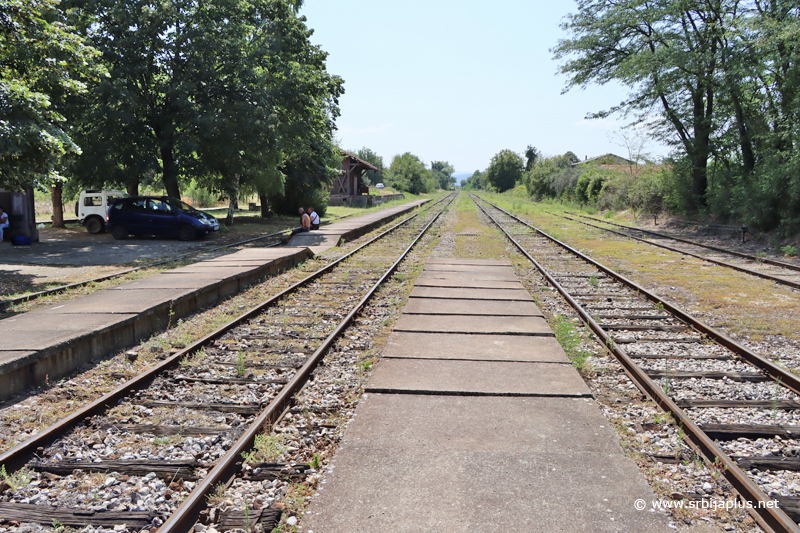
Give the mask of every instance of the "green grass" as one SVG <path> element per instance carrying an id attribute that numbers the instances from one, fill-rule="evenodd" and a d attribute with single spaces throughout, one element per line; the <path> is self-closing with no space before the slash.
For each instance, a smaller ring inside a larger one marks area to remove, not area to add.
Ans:
<path id="1" fill-rule="evenodd" d="M 570 318 L 559 314 L 554 317 L 552 326 L 557 340 L 573 365 L 581 374 L 587 374 L 590 370 L 587 360 L 591 353 L 581 348 L 582 340 L 578 329 L 573 323 Z"/>

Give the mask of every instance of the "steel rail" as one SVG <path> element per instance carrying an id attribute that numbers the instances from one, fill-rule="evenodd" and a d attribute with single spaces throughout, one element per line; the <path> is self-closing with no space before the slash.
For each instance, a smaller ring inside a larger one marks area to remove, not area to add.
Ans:
<path id="1" fill-rule="evenodd" d="M 293 396 L 304 386 L 316 366 L 333 343 L 350 324 L 372 296 L 397 268 L 412 249 L 444 211 L 450 206 L 457 195 L 453 195 L 448 203 L 420 232 L 399 257 L 339 324 L 336 328 L 314 352 L 281 391 L 259 415 L 256 419 L 225 455 L 204 478 L 176 510 L 159 529 L 159 533 L 188 533 L 192 530 L 201 513 L 207 506 L 207 495 L 220 483 L 225 483 L 233 477 L 237 468 L 237 462 L 241 462 L 241 453 L 248 451 L 253 447 L 256 435 L 260 432 L 262 427 L 269 427 L 276 422 L 285 408 L 289 407 Z"/>
<path id="2" fill-rule="evenodd" d="M 258 315 L 277 301 L 328 272 L 340 263 L 418 217 L 421 211 L 389 228 L 335 261 L 314 272 L 286 289 L 262 302 L 171 356 L 75 412 L 0 455 L 0 465 L 4 465 L 7 471 L 20 469 L 35 453 L 38 448 L 47 446 L 65 434 L 84 420 L 92 416 L 100 414 L 131 394 L 147 387 L 158 375 L 177 366 L 184 358 L 188 357 L 241 324 Z"/>
<path id="3" fill-rule="evenodd" d="M 591 220 L 627 229 L 638 231 L 700 247 L 736 256 L 755 261 L 773 265 L 796 271 L 800 271 L 800 266 L 785 262 L 767 258 L 762 258 L 741 252 L 734 251 L 711 245 L 701 243 L 645 229 L 628 226 L 608 221 L 598 219 L 577 213 L 566 211 L 565 212 Z"/>
<path id="4" fill-rule="evenodd" d="M 721 266 L 729 268 L 751 275 L 765 279 L 797 289 L 800 289 L 800 283 L 750 269 L 683 250 L 660 243 L 654 242 L 612 229 L 599 226 L 567 216 L 547 211 L 551 215 L 560 217 L 572 221 L 638 241 L 650 245 L 689 256 Z"/>
<path id="5" fill-rule="evenodd" d="M 772 362 L 758 355 L 721 332 L 691 315 L 673 303 L 651 292 L 647 289 L 598 262 L 503 209 L 482 198 L 478 197 L 483 201 L 529 228 L 533 230 L 579 257 L 628 287 L 642 294 L 654 303 L 663 305 L 665 309 L 681 320 L 690 325 L 699 332 L 712 339 L 760 369 L 775 380 L 780 379 L 781 384 L 796 394 L 800 395 L 800 377 L 779 367 Z"/>
<path id="6" fill-rule="evenodd" d="M 70 289 L 82 287 L 90 284 L 100 282 L 119 277 L 141 270 L 152 268 L 204 253 L 210 253 L 227 248 L 243 245 L 252 242 L 282 235 L 293 230 L 293 227 L 282 231 L 208 249 L 203 249 L 181 255 L 173 258 L 150 264 L 82 281 L 28 294 L 5 300 L 0 300 L 0 312 L 8 306 L 35 299 L 48 295 L 59 293 Z M 345 215 L 324 221 L 321 225 L 327 225 L 340 220 L 354 216 L 356 213 Z M 427 209 L 436 205 L 443 200 L 441 199 L 424 208 Z M 276 247 L 281 243 L 275 243 L 263 247 Z"/>
<path id="7" fill-rule="evenodd" d="M 679 422 L 687 440 L 693 448 L 701 453 L 711 462 L 721 462 L 724 467 L 723 474 L 742 498 L 753 506 L 747 509 L 761 527 L 777 533 L 789 532 L 798 533 L 800 528 L 787 514 L 777 507 L 768 507 L 774 503 L 707 434 L 670 398 L 661 389 L 617 344 L 614 340 L 543 266 L 530 255 L 519 242 L 512 237 L 493 216 L 472 197 L 476 204 L 481 210 L 506 236 L 514 245 L 540 272 L 578 314 L 581 318 L 602 341 L 623 367 L 626 373 L 640 390 L 648 396 L 664 410 L 673 414 Z M 482 198 L 478 198 L 520 223 L 582 258 L 601 270 L 632 288 L 638 286 L 563 243 Z M 667 308 L 667 303 L 639 287 L 640 292 L 653 301 L 660 302 Z"/>

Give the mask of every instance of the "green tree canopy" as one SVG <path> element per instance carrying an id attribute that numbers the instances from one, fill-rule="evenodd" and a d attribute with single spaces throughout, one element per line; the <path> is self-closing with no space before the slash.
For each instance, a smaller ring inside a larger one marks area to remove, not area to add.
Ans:
<path id="1" fill-rule="evenodd" d="M 502 150 L 493 157 L 487 171 L 487 181 L 499 192 L 503 192 L 514 187 L 521 179 L 524 167 L 523 159 L 516 153 L 510 150 Z"/>
<path id="2" fill-rule="evenodd" d="M 387 178 L 391 185 L 400 190 L 409 192 L 413 194 L 418 194 L 430 191 L 431 182 L 429 173 L 424 164 L 416 155 L 407 152 L 394 157 L 390 166 Z"/>
<path id="3" fill-rule="evenodd" d="M 111 76 L 93 87 L 80 131 L 90 147 L 91 159 L 75 165 L 76 174 L 84 181 L 101 171 L 111 179 L 134 185 L 158 172 L 169 196 L 180 196 L 180 180 L 195 179 L 204 186 L 234 199 L 241 190 L 257 191 L 266 205 L 268 194 L 278 208 L 288 188 L 312 191 L 322 188 L 338 172 L 330 157 L 334 150 L 332 135 L 338 115 L 338 98 L 343 92 L 341 79 L 325 71 L 326 53 L 309 42 L 311 32 L 296 11 L 301 2 L 282 0 L 246 0 L 213 2 L 134 0 L 72 0 L 83 9 L 82 27 L 102 54 Z"/>
<path id="4" fill-rule="evenodd" d="M 71 137 L 62 111 L 67 98 L 84 92 L 86 80 L 103 72 L 95 63 L 97 53 L 67 24 L 55 0 L 0 0 L 0 187 L 17 191 L 35 184 L 44 185 L 60 178 L 58 171 L 63 157 L 68 154 L 78 154 L 80 150 Z"/>
<path id="5" fill-rule="evenodd" d="M 446 161 L 433 161 L 431 164 L 431 174 L 436 183 L 437 187 L 444 190 L 450 190 L 456 182 L 456 180 L 452 175 L 455 171 L 454 167 Z"/>
<path id="6" fill-rule="evenodd" d="M 384 182 L 384 169 L 383 158 L 372 150 L 366 147 L 362 147 L 361 149 L 353 153 L 359 158 L 370 163 L 379 169 L 376 171 L 372 170 L 368 170 L 365 174 L 363 178 L 367 185 L 373 185 Z"/>

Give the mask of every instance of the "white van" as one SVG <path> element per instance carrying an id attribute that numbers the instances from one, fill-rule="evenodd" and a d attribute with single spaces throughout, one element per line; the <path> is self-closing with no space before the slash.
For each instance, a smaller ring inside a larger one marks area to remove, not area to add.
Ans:
<path id="1" fill-rule="evenodd" d="M 84 225 L 90 233 L 97 234 L 105 231 L 105 227 L 106 217 L 109 205 L 116 200 L 127 196 L 126 193 L 116 190 L 99 190 L 89 189 L 81 192 L 78 202 L 76 204 L 75 213 L 82 225 Z"/>

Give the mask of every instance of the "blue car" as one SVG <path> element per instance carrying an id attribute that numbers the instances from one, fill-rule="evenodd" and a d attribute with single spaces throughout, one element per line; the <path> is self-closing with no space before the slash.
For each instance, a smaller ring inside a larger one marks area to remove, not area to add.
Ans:
<path id="1" fill-rule="evenodd" d="M 166 197 L 129 197 L 117 200 L 109 207 L 106 219 L 106 230 L 112 234 L 115 239 L 125 239 L 129 234 L 138 235 L 170 235 L 177 236 L 182 240 L 188 241 L 218 231 L 220 226 L 216 218 L 200 211 L 179 200 Z"/>

